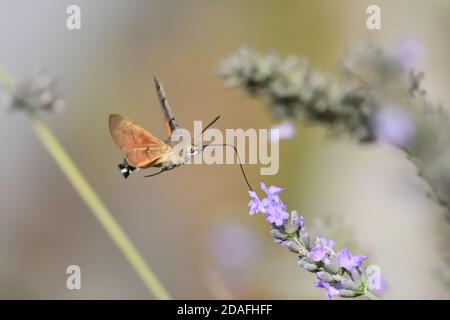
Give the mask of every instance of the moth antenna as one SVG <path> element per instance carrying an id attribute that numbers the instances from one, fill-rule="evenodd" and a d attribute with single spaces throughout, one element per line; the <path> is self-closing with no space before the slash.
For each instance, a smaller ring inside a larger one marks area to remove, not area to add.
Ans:
<path id="1" fill-rule="evenodd" d="M 219 115 L 216 117 L 204 128 L 199 136 L 201 135 L 208 129 L 216 122 L 220 119 L 221 116 Z"/>
<path id="2" fill-rule="evenodd" d="M 250 184 L 243 167 L 243 165 L 239 156 L 237 148 L 233 145 L 229 144 L 208 144 L 203 146 L 203 149 L 210 146 L 213 147 L 221 146 L 222 147 L 232 147 L 235 152 L 236 155 L 239 163 L 240 168 L 246 183 L 250 191 L 253 191 L 253 189 Z M 218 118 L 219 117 L 215 118 L 218 119 Z"/>

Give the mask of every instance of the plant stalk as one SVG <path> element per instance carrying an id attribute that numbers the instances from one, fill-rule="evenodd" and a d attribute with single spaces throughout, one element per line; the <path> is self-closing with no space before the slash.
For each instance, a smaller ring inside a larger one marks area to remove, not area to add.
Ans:
<path id="1" fill-rule="evenodd" d="M 125 257 L 149 290 L 157 299 L 166 300 L 171 298 L 168 292 L 161 283 L 150 267 L 128 237 L 117 221 L 104 204 L 70 157 L 46 125 L 38 116 L 35 112 L 29 112 L 28 115 L 33 129 L 41 142 L 70 182 L 74 188 L 107 233 Z M 6 70 L 0 66 L 0 80 L 4 83 L 5 87 L 10 88 L 12 81 Z"/>

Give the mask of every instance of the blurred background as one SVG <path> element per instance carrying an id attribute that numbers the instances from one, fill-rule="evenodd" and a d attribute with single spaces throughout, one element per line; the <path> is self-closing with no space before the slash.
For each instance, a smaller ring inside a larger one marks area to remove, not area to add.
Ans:
<path id="1" fill-rule="evenodd" d="M 320 1 L 165 1 L 73 0 L 50 1 L 0 0 L 0 62 L 14 77 L 27 76 L 39 64 L 58 77 L 67 107 L 63 114 L 42 116 L 173 296 L 180 299 L 225 298 L 324 299 L 325 293 L 314 287 L 314 276 L 297 267 L 295 256 L 272 242 L 267 224 L 262 217 L 249 217 L 247 208 L 248 194 L 237 166 L 187 166 L 150 179 L 144 179 L 141 172 L 124 181 L 116 167 L 123 157 L 110 138 L 107 122 L 109 113 L 128 115 L 156 135 L 163 136 L 161 116 L 152 78 L 156 74 L 163 83 L 179 124 L 190 129 L 195 119 L 207 121 L 219 114 L 223 115 L 216 128 L 267 128 L 277 124 L 260 100 L 251 99 L 239 91 L 227 89 L 217 73 L 218 63 L 244 44 L 262 51 L 274 50 L 282 55 L 297 54 L 306 57 L 314 68 L 333 72 L 348 48 L 357 42 L 374 40 L 388 47 L 396 46 L 404 38 L 412 39 L 422 47 L 416 62 L 426 74 L 425 86 L 430 95 L 445 106 L 450 103 L 448 62 L 449 52 L 450 2 L 443 0 L 364 1 L 358 0 Z M 259 166 L 245 167 L 254 186 L 262 181 L 286 188 L 283 199 L 304 215 L 311 233 L 336 239 L 337 245 L 347 245 L 356 253 L 370 255 L 369 264 L 380 265 L 385 285 L 383 297 L 406 299 L 450 298 L 450 291 L 436 276 L 435 270 L 443 265 L 443 235 L 449 231 L 438 206 L 428 199 L 411 163 L 396 149 L 379 145 L 362 147 L 352 143 L 329 138 L 321 128 L 298 126 L 295 138 L 280 143 L 280 172 L 275 176 L 259 176 Z M 0 117 L 1 180 L 0 186 L 0 299 L 147 299 L 152 297 L 37 139 L 24 114 L 1 112 Z M 366 29 L 366 7 L 376 2 L 381 8 L 382 28 L 379 32 Z M 82 290 L 66 290 L 66 267 L 72 264 L 81 266 Z M 82 30 L 69 31 L 66 27 L 66 8 L 72 4 L 80 5 Z"/>

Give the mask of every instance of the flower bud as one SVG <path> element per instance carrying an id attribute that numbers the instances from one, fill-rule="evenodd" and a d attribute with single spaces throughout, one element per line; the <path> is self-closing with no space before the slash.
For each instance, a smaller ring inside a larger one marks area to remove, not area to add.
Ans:
<path id="1" fill-rule="evenodd" d="M 339 296 L 346 298 L 356 297 L 357 296 L 362 295 L 354 291 L 345 289 L 340 289 L 339 292 Z"/>
<path id="2" fill-rule="evenodd" d="M 292 231 L 295 232 L 298 230 L 303 228 L 304 226 L 304 218 L 295 210 L 291 212 L 291 224 L 294 230 Z"/>
<path id="3" fill-rule="evenodd" d="M 297 253 L 299 253 L 300 249 L 300 246 L 296 243 L 294 241 L 288 240 L 282 242 L 282 246 L 288 249 L 292 252 Z"/>
<path id="4" fill-rule="evenodd" d="M 364 280 L 362 274 L 356 269 L 355 269 L 351 271 L 351 274 L 350 274 L 353 281 L 355 283 L 359 286 L 361 286 L 363 284 Z"/>
<path id="5" fill-rule="evenodd" d="M 276 243 L 280 244 L 285 240 L 287 239 L 287 235 L 286 235 L 280 230 L 276 228 L 272 228 L 271 230 L 271 234 L 273 239 Z"/>
<path id="6" fill-rule="evenodd" d="M 349 289 L 347 290 L 357 291 L 359 290 L 361 286 L 349 279 L 344 279 L 340 281 L 340 283 L 343 289 Z"/>
<path id="7" fill-rule="evenodd" d="M 321 280 L 325 281 L 329 283 L 331 283 L 335 281 L 334 277 L 328 273 L 324 272 L 317 272 L 316 274 L 319 280 Z"/>
<path id="8" fill-rule="evenodd" d="M 325 263 L 324 264 L 323 269 L 328 272 L 332 274 L 338 274 L 340 270 L 340 267 L 338 262 L 336 256 L 330 256 L 327 262 Z"/>
<path id="9" fill-rule="evenodd" d="M 299 232 L 299 237 L 300 241 L 304 244 L 305 247 L 309 247 L 310 245 L 310 238 L 308 232 L 307 233 L 306 229 L 301 229 Z"/>
<path id="10" fill-rule="evenodd" d="M 299 259 L 297 262 L 299 266 L 303 268 L 308 271 L 313 272 L 319 270 L 318 266 L 316 264 L 309 262 L 304 259 Z"/>

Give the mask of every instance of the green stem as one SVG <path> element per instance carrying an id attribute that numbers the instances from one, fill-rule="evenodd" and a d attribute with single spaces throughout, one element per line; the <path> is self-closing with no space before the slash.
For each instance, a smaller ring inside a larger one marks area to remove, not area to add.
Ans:
<path id="1" fill-rule="evenodd" d="M 6 88 L 10 88 L 12 83 L 12 79 L 6 69 L 1 65 L 0 66 L 0 80 Z"/>
<path id="2" fill-rule="evenodd" d="M 365 295 L 368 299 L 373 300 L 382 300 L 381 298 L 371 293 L 370 291 L 366 290 L 364 292 L 364 297 Z"/>
<path id="3" fill-rule="evenodd" d="M 91 186 L 81 173 L 73 161 L 60 144 L 56 138 L 41 119 L 34 113 L 29 113 L 29 117 L 31 122 L 32 127 L 40 140 L 75 189 L 91 211 L 137 273 L 150 291 L 157 299 L 166 300 L 170 299 L 170 295 L 162 285 L 157 277 L 146 262 L 115 219 L 100 199 Z M 0 67 L 0 78 L 8 88 L 11 83 L 11 79 L 5 70 Z"/>

